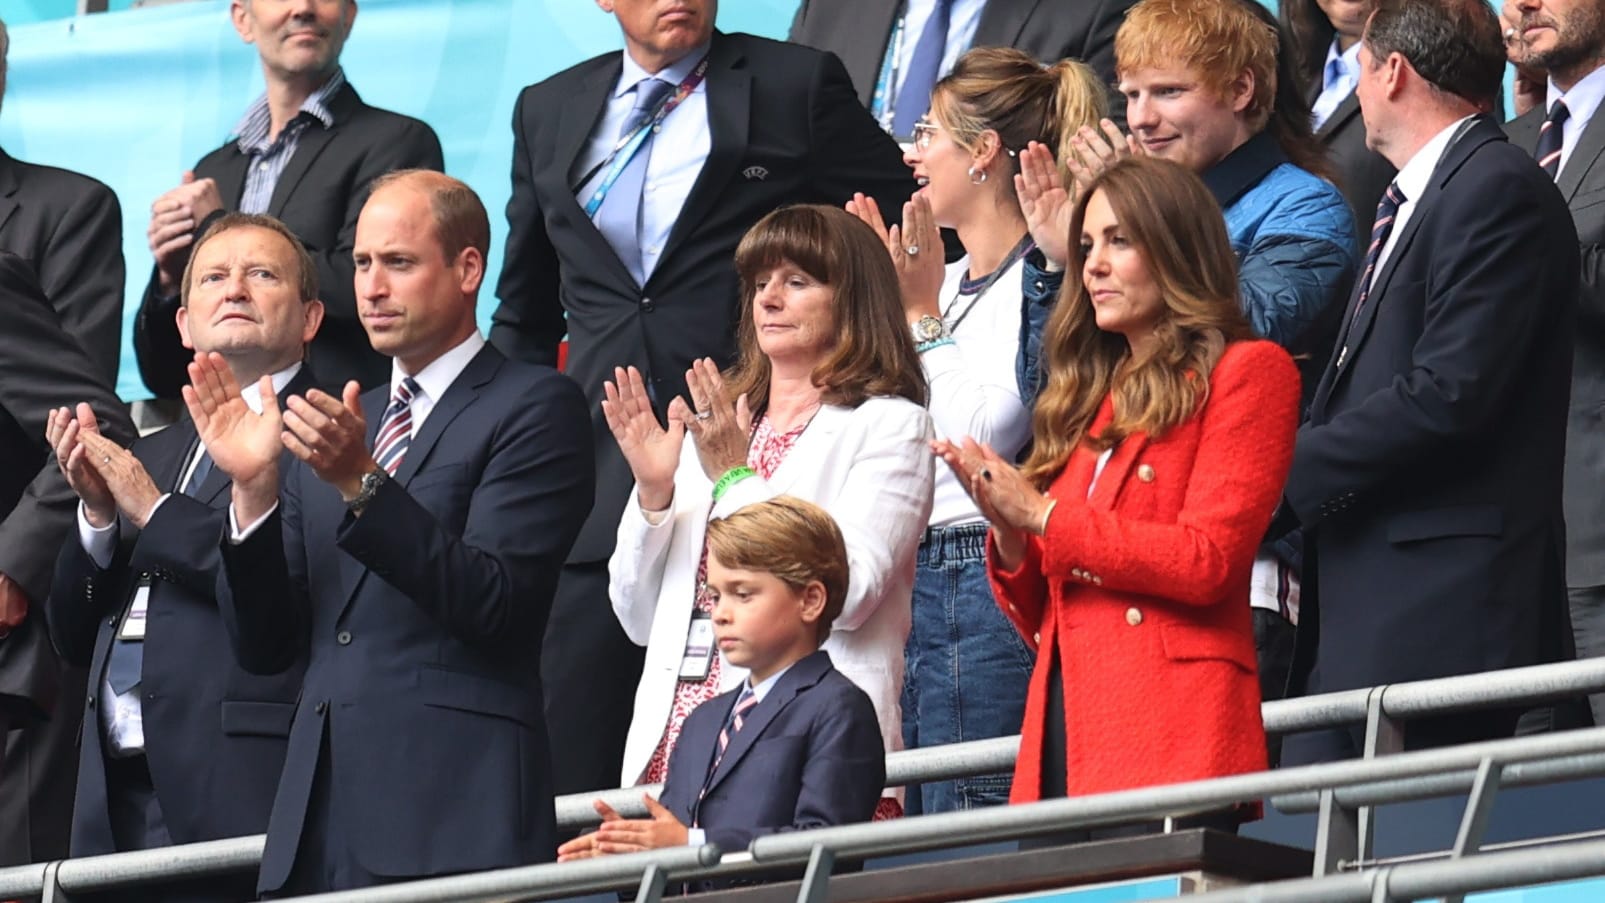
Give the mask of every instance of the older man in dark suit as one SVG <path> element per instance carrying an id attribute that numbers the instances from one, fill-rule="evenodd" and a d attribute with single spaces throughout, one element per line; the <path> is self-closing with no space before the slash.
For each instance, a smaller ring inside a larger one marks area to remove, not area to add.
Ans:
<path id="1" fill-rule="evenodd" d="M 339 399 L 317 390 L 291 400 L 282 415 L 270 388 L 258 385 L 264 413 L 251 413 L 219 358 L 198 358 L 186 396 L 204 444 L 233 484 L 218 602 L 238 657 L 249 671 L 271 673 L 308 654 L 307 674 L 268 831 L 258 888 L 265 894 L 294 894 L 540 862 L 555 855 L 555 822 L 537 653 L 559 569 L 592 502 L 593 472 L 583 396 L 555 370 L 507 360 L 479 336 L 474 312 L 490 235 L 486 210 L 466 184 L 437 173 L 409 170 L 379 180 L 360 216 L 354 250 L 360 311 L 375 348 L 392 357 L 392 383 L 361 396 L 352 381 Z M 277 464 L 280 439 L 299 460 L 280 480 Z"/>
<path id="2" fill-rule="evenodd" d="M 1582 267 L 1567 429 L 1564 492 L 1567 549 L 1566 572 L 1571 618 L 1578 656 L 1605 656 L 1605 493 L 1600 490 L 1605 471 L 1605 271 L 1605 152 L 1605 115 L 1598 115 L 1605 96 L 1605 4 L 1597 0 L 1507 0 L 1503 15 L 1517 30 L 1508 48 L 1519 65 L 1548 72 L 1547 95 L 1541 105 L 1505 125 L 1512 143 L 1532 154 L 1553 178 L 1570 209 L 1581 249 Z M 1590 696 L 1593 722 L 1605 726 L 1605 693 Z"/>
<path id="3" fill-rule="evenodd" d="M 932 86 L 970 46 L 1008 46 L 1023 50 L 1048 65 L 1066 57 L 1083 60 L 1110 86 L 1111 115 L 1123 128 L 1125 97 L 1112 90 L 1115 80 L 1114 37 L 1134 0 L 802 0 L 792 24 L 788 40 L 835 53 L 844 63 L 863 102 L 888 131 L 903 141 L 911 138 L 912 123 L 924 112 Z"/>
<path id="4" fill-rule="evenodd" d="M 515 106 L 513 187 L 507 215 L 510 229 L 491 341 L 511 357 L 552 365 L 565 332 L 569 342 L 566 371 L 588 395 L 596 454 L 598 501 L 566 565 L 543 657 L 559 793 L 616 786 L 643 653 L 624 636 L 607 603 L 607 565 L 632 478 L 600 411 L 604 383 L 620 365 L 639 368 L 660 416 L 675 396 L 685 394 L 684 375 L 694 358 L 729 361 L 740 304 L 732 255 L 742 236 L 760 217 L 789 202 L 845 203 L 856 190 L 875 196 L 883 210 L 899 211 L 916 186 L 896 147 L 858 104 L 841 64 L 829 54 L 745 35 L 714 32 L 715 0 L 596 0 L 622 26 L 627 51 L 596 57 L 524 90 Z M 636 140 L 616 151 L 623 136 Z"/>
<path id="5" fill-rule="evenodd" d="M 357 0 L 319 0 L 296 3 L 231 0 L 232 22 L 241 39 L 258 47 L 267 89 L 245 113 L 228 143 L 206 155 L 181 182 L 154 202 L 147 236 L 156 264 L 135 319 L 134 345 L 144 383 L 158 398 L 178 398 L 190 356 L 173 326 L 182 276 L 191 248 L 212 217 L 225 210 L 269 214 L 287 224 L 314 257 L 328 315 L 307 356 L 320 377 L 336 387 L 353 378 L 365 389 L 385 382 L 389 362 L 368 345 L 352 292 L 352 247 L 357 219 L 372 180 L 389 171 L 410 168 L 444 169 L 439 139 L 424 122 L 364 104 L 339 68 L 339 54 L 356 18 Z"/>
<path id="6" fill-rule="evenodd" d="M 78 534 L 64 545 L 47 608 L 51 637 L 64 657 L 89 669 L 92 679 L 85 702 L 71 852 L 78 857 L 263 833 L 281 770 L 305 662 L 270 676 L 250 675 L 236 664 L 217 606 L 216 583 L 221 566 L 215 538 L 223 532 L 230 487 L 228 476 L 214 466 L 188 417 L 122 450 L 64 408 L 52 418 L 50 433 L 59 466 L 81 500 Z M 200 240 L 188 267 L 178 325 L 188 347 L 221 354 L 236 378 L 245 385 L 269 375 L 281 401 L 317 385 L 303 354 L 322 320 L 314 263 L 284 225 L 266 216 L 234 213 L 219 218 Z M 118 899 L 227 903 L 254 896 L 254 875 L 226 875 L 161 888 L 126 891 Z M 284 451 L 280 469 L 294 459 Z"/>
<path id="7" fill-rule="evenodd" d="M 1561 482 L 1579 270 L 1576 233 L 1561 194 L 1528 152 L 1509 143 L 1496 123 L 1481 114 L 1499 88 L 1505 57 L 1494 13 L 1483 0 L 1383 0 L 1367 26 L 1360 55 L 1359 97 L 1369 143 L 1400 169 L 1379 207 L 1370 248 L 1333 357 L 1321 380 L 1297 446 L 1285 494 L 1288 507 L 1306 532 L 1306 554 L 1315 571 L 1315 613 L 1301 620 L 1301 661 L 1313 655 L 1308 691 L 1324 692 L 1533 664 L 1560 654 L 1565 616 Z M 1417 747 L 1509 734 L 1516 712 L 1478 713 L 1406 724 L 1405 744 Z M 1361 747 L 1356 732 L 1343 730 L 1289 737 L 1283 761 L 1302 762 L 1356 755 Z"/>
<path id="8" fill-rule="evenodd" d="M 102 371 L 64 327 L 26 260 L 0 251 L 0 403 L 0 734 L 5 738 L 0 770 L 0 864 L 17 864 L 60 857 L 66 854 L 75 758 L 73 747 L 84 678 L 82 670 L 61 665 L 50 645 L 42 615 L 56 553 L 71 530 L 75 497 L 50 458 L 45 430 L 50 411 L 67 401 L 86 401 L 100 421 L 101 433 L 122 444 L 133 440 L 132 424 Z"/>

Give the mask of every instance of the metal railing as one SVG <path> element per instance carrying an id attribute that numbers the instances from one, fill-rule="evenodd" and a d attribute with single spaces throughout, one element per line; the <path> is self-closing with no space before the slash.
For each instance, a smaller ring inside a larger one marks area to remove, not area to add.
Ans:
<path id="1" fill-rule="evenodd" d="M 1034 804 L 777 835 L 756 840 L 751 856 L 726 854 L 721 861 L 711 847 L 693 850 L 696 868 L 682 870 L 687 849 L 578 863 L 532 866 L 360 891 L 415 892 L 399 897 L 349 896 L 354 900 L 467 900 L 508 893 L 559 896 L 633 884 L 642 877 L 644 891 L 652 881 L 729 874 L 830 855 L 855 857 L 928 849 L 1083 827 L 1153 819 L 1267 797 L 1297 810 L 1320 809 L 1317 873 L 1331 874 L 1344 864 L 1370 859 L 1370 806 L 1385 801 L 1474 790 L 1468 814 L 1500 786 L 1605 774 L 1605 728 L 1300 768 Z M 1366 722 L 1366 756 L 1392 753 L 1402 747 L 1401 719 L 1478 708 L 1538 702 L 1605 689 L 1605 658 L 1448 678 L 1267 703 L 1262 709 L 1268 733 L 1283 733 Z M 0 869 L 0 898 L 43 895 L 47 901 L 66 900 L 65 894 L 253 869 L 258 866 L 264 837 L 259 836 Z M 888 755 L 888 786 L 1011 770 L 1019 740 L 1015 737 L 900 752 Z M 645 812 L 639 796 L 650 788 L 634 787 L 558 798 L 559 825 L 572 829 L 596 822 L 591 800 L 601 797 L 625 814 Z M 828 863 L 815 860 L 813 872 L 828 878 Z"/>

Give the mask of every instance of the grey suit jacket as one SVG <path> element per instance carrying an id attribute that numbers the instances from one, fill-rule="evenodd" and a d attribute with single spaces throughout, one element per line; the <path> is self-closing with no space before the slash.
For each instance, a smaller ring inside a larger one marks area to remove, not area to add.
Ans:
<path id="1" fill-rule="evenodd" d="M 1069 57 L 1085 61 L 1110 88 L 1111 114 L 1124 129 L 1124 100 L 1113 88 L 1115 81 L 1114 36 L 1135 0 L 988 0 L 971 46 L 1011 46 L 1027 52 L 1047 64 Z M 788 40 L 835 53 L 844 63 L 863 104 L 869 106 L 890 37 L 904 0 L 802 0 L 794 18 Z"/>
<path id="2" fill-rule="evenodd" d="M 1556 180 L 1572 215 L 1580 243 L 1581 261 L 1580 300 L 1574 338 L 1573 373 L 1564 470 L 1564 506 L 1567 542 L 1567 584 L 1573 587 L 1605 586 L 1605 492 L 1601 492 L 1601 479 L 1605 472 L 1605 274 L 1605 154 L 1605 114 L 1592 116 Z M 1505 125 L 1512 143 L 1532 153 L 1545 115 L 1541 106 Z"/>
<path id="3" fill-rule="evenodd" d="M 67 333 L 76 338 L 100 374 L 114 386 L 119 366 L 126 266 L 122 251 L 122 220 L 118 199 L 111 189 L 95 179 L 66 170 L 19 161 L 0 150 L 0 250 L 15 254 L 31 266 Z"/>

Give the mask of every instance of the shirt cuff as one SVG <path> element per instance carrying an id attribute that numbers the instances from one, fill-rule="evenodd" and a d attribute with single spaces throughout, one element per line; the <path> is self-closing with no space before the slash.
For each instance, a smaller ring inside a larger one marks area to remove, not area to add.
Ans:
<path id="1" fill-rule="evenodd" d="M 640 506 L 638 501 L 637 506 L 648 525 L 655 527 L 660 526 L 667 520 L 673 508 L 672 501 L 670 506 L 656 510 L 648 509 L 643 506 Z"/>
<path id="2" fill-rule="evenodd" d="M 691 846 L 702 846 L 706 841 L 706 837 L 705 830 L 700 828 L 687 828 L 687 844 Z"/>
<path id="3" fill-rule="evenodd" d="M 88 522 L 84 504 L 80 501 L 77 514 L 78 531 L 81 547 L 97 567 L 103 570 L 110 566 L 115 553 L 117 534 L 118 518 L 114 517 L 106 527 L 96 528 Z"/>
<path id="4" fill-rule="evenodd" d="M 241 544 L 257 531 L 260 527 L 276 510 L 279 502 L 275 501 L 264 514 L 243 529 L 239 526 L 234 505 L 229 505 L 229 515 L 230 533 L 229 542 L 234 545 Z"/>

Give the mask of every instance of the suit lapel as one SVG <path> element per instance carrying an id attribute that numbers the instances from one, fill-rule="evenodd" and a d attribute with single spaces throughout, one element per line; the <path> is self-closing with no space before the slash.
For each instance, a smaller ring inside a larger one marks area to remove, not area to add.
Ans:
<path id="1" fill-rule="evenodd" d="M 800 476 L 815 469 L 821 461 L 825 460 L 835 443 L 837 435 L 850 415 L 850 410 L 828 405 L 822 405 L 767 482 L 776 491 L 783 494 L 788 493 Z"/>
<path id="2" fill-rule="evenodd" d="M 1145 433 L 1133 433 L 1122 440 L 1114 449 L 1109 460 L 1098 477 L 1088 501 L 1089 506 L 1095 509 L 1108 511 L 1113 509 L 1120 491 L 1137 457 L 1149 441 Z"/>
<path id="3" fill-rule="evenodd" d="M 707 784 L 707 792 L 711 793 L 739 764 L 777 715 L 802 692 L 818 683 L 830 663 L 828 655 L 816 652 L 792 666 L 776 683 L 765 696 L 744 718 L 741 730 L 734 731 L 722 758 Z"/>
<path id="4" fill-rule="evenodd" d="M 288 199 L 324 150 L 347 124 L 352 114 L 361 104 L 360 98 L 352 87 L 348 84 L 341 88 L 329 102 L 329 109 L 334 121 L 332 126 L 324 127 L 321 122 L 314 121 L 303 128 L 294 152 L 276 183 L 269 206 L 269 213 L 280 217 Z M 360 190 L 365 190 L 366 186 L 356 186 Z"/>
<path id="5" fill-rule="evenodd" d="M 15 194 L 20 187 L 20 182 L 13 159 L 0 150 L 0 230 L 4 227 L 18 206 L 14 198 Z"/>
<path id="6" fill-rule="evenodd" d="M 1339 129 L 1352 118 L 1360 114 L 1359 102 L 1356 92 L 1351 91 L 1349 95 L 1338 105 L 1316 133 L 1316 138 L 1324 142 L 1334 132 Z"/>
<path id="7" fill-rule="evenodd" d="M 745 66 L 745 57 L 730 39 L 716 32 L 710 50 L 709 70 L 705 81 L 710 134 L 710 150 L 683 208 L 676 218 L 654 273 L 663 271 L 662 261 L 668 259 L 717 204 L 747 148 L 751 107 L 751 76 Z"/>
<path id="8" fill-rule="evenodd" d="M 481 388 L 493 378 L 500 366 L 500 355 L 487 344 L 475 356 L 437 401 L 422 426 L 411 440 L 394 478 L 405 487 L 426 462 L 433 448 L 455 418 L 477 400 Z"/>
<path id="9" fill-rule="evenodd" d="M 580 199 L 575 196 L 573 181 L 585 173 L 575 171 L 580 158 L 605 110 L 622 71 L 622 54 L 589 74 L 572 100 L 561 107 L 555 134 L 556 155 L 552 158 L 561 176 L 558 204 L 567 209 L 577 235 L 590 245 L 587 259 L 607 268 L 621 285 L 634 286 L 634 279 L 615 251 L 585 212 Z"/>
<path id="10" fill-rule="evenodd" d="M 984 8 L 971 43 L 971 47 L 992 46 L 1016 46 L 1030 17 L 1043 0 L 990 0 Z"/>
<path id="11" fill-rule="evenodd" d="M 1596 114 L 1590 118 L 1559 174 L 1557 181 L 1558 188 L 1569 203 L 1576 196 L 1586 177 L 1596 165 L 1605 149 L 1605 116 Z"/>
<path id="12" fill-rule="evenodd" d="M 217 185 L 220 197 L 229 210 L 237 210 L 242 199 L 249 160 L 238 148 L 237 139 L 231 138 L 216 172 L 209 174 Z"/>

